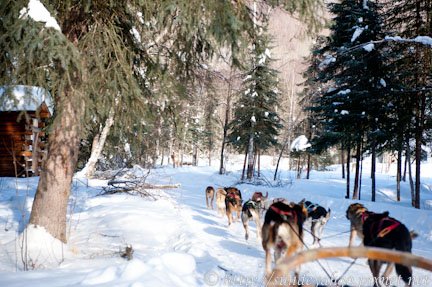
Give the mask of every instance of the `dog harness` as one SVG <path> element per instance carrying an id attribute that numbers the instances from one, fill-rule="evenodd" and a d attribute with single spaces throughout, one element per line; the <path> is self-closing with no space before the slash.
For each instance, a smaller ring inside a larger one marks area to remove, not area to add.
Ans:
<path id="1" fill-rule="evenodd" d="M 397 227 L 402 224 L 398 221 L 394 219 L 387 216 L 382 218 L 378 221 L 377 235 L 376 238 L 380 238 L 384 237 L 393 230 L 397 228 Z M 366 211 L 362 213 L 362 217 L 361 217 L 363 225 L 369 216 L 369 215 Z M 385 222 L 391 222 L 392 224 L 384 228 L 383 227 L 383 226 Z M 370 232 L 373 233 L 373 227 L 376 226 L 376 223 L 373 223 L 370 228 Z"/>
<path id="2" fill-rule="evenodd" d="M 378 229 L 376 229 L 380 232 L 377 235 L 378 239 L 379 237 L 383 237 L 385 236 L 400 225 L 401 223 L 391 218 L 388 217 L 381 219 L 379 223 Z M 382 228 L 382 226 L 384 222 L 391 222 L 392 224 L 384 228 Z"/>
<path id="3" fill-rule="evenodd" d="M 232 192 L 228 192 L 226 196 L 227 201 L 231 202 L 234 206 L 235 205 L 238 203 L 237 200 L 240 199 L 238 195 Z M 241 199 L 240 202 L 241 204 Z"/>
<path id="4" fill-rule="evenodd" d="M 259 201 L 248 200 L 245 204 L 248 208 L 257 209 L 261 209 L 261 202 Z"/>
<path id="5" fill-rule="evenodd" d="M 314 211 L 319 205 L 311 202 L 309 205 L 305 205 L 306 208 L 308 213 L 310 213 Z"/>
<path id="6" fill-rule="evenodd" d="M 296 223 L 297 220 L 297 215 L 295 211 L 291 210 L 286 210 L 288 211 L 282 210 L 278 208 L 273 205 L 269 207 L 271 209 L 281 216 L 284 220 L 288 220 L 289 218 L 293 218 Z"/>

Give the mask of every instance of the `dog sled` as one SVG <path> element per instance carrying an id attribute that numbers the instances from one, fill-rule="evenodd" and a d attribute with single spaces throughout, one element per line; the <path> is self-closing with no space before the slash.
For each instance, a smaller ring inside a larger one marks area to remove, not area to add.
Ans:
<path id="1" fill-rule="evenodd" d="M 299 286 L 285 279 L 290 277 L 290 274 L 302 265 L 306 263 L 324 259 L 344 257 L 349 257 L 354 259 L 359 258 L 365 258 L 373 260 L 379 260 L 393 263 L 397 263 L 426 270 L 432 272 L 432 261 L 423 257 L 414 255 L 407 252 L 403 252 L 381 248 L 371 247 L 334 247 L 330 248 L 324 248 L 312 249 L 300 252 L 290 257 L 281 258 L 275 267 L 271 276 L 268 280 L 267 286 Z M 339 286 L 337 282 L 333 282 L 331 286 Z M 317 286 L 315 285 L 300 285 L 303 286 Z"/>

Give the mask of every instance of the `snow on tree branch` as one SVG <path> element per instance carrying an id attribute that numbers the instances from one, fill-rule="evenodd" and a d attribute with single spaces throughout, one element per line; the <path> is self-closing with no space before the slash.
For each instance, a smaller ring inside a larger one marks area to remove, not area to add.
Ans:
<path id="1" fill-rule="evenodd" d="M 294 140 L 291 145 L 291 151 L 304 151 L 308 148 L 312 146 L 311 145 L 308 141 L 307 137 L 305 135 L 301 135 L 295 139 Z"/>
<path id="2" fill-rule="evenodd" d="M 61 29 L 54 17 L 52 17 L 50 13 L 45 7 L 39 0 L 30 0 L 27 7 L 25 7 L 21 9 L 19 18 L 21 19 L 25 19 L 29 17 L 35 21 L 38 22 L 43 22 L 45 23 L 45 27 L 49 28 L 53 28 L 61 32 Z"/>
<path id="3" fill-rule="evenodd" d="M 385 39 L 385 41 L 405 42 L 410 42 L 419 43 L 424 45 L 428 45 L 432 47 L 432 38 L 428 36 L 418 36 L 415 38 L 410 39 L 399 37 L 401 36 L 389 37 L 391 36 L 386 36 Z"/>

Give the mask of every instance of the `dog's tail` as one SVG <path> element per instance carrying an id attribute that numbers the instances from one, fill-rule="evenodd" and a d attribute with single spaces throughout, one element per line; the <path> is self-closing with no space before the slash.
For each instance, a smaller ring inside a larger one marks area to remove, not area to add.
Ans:
<path id="1" fill-rule="evenodd" d="M 420 235 L 417 233 L 413 230 L 412 231 L 411 229 L 410 234 L 411 239 L 414 239 L 418 237 Z"/>
<path id="2" fill-rule="evenodd" d="M 326 216 L 327 219 L 329 219 L 331 215 L 331 210 L 332 209 L 328 208 Z"/>

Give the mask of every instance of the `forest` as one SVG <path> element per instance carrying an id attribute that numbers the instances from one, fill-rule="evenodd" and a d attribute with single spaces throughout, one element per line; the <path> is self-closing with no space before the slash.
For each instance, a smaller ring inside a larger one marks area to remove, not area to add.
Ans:
<path id="1" fill-rule="evenodd" d="M 260 155 L 273 155 L 277 161 L 282 157 L 290 157 L 290 168 L 301 170 L 319 169 L 334 163 L 343 164 L 342 177 L 346 179 L 346 198 L 357 199 L 362 162 L 365 157 L 372 157 L 371 171 L 372 201 L 375 200 L 375 163 L 385 155 L 391 154 L 397 163 L 397 186 L 406 179 L 410 182 L 413 207 L 420 208 L 421 162 L 430 155 L 432 68 L 432 0 L 401 1 L 386 1 L 349 0 L 324 2 L 316 0 L 276 1 L 123 1 L 54 1 L 4 1 L 0 9 L 1 33 L 0 79 L 3 87 L 16 84 L 43 87 L 54 99 L 55 113 L 46 129 L 49 143 L 48 155 L 40 178 L 29 222 L 45 226 L 53 236 L 66 242 L 65 219 L 72 175 L 78 170 L 90 178 L 96 169 L 105 170 L 139 165 L 150 168 L 165 164 L 182 165 L 197 165 L 199 160 L 219 159 L 219 173 L 224 174 L 230 153 L 244 155 L 242 180 L 252 181 L 260 176 Z M 277 33 L 296 28 L 293 38 L 308 51 L 301 51 L 305 56 L 294 63 L 289 61 L 291 46 L 274 47 Z M 304 135 L 308 141 L 307 148 L 293 148 L 293 142 Z M 355 165 L 354 175 L 349 174 L 351 163 Z M 284 52 L 274 57 L 272 49 Z M 49 211 L 42 206 L 57 206 Z M 0 100 L 7 98 L 9 93 L 3 93 Z M 289 18 L 290 25 L 280 27 Z M 353 175 L 354 187 L 349 186 Z"/>

